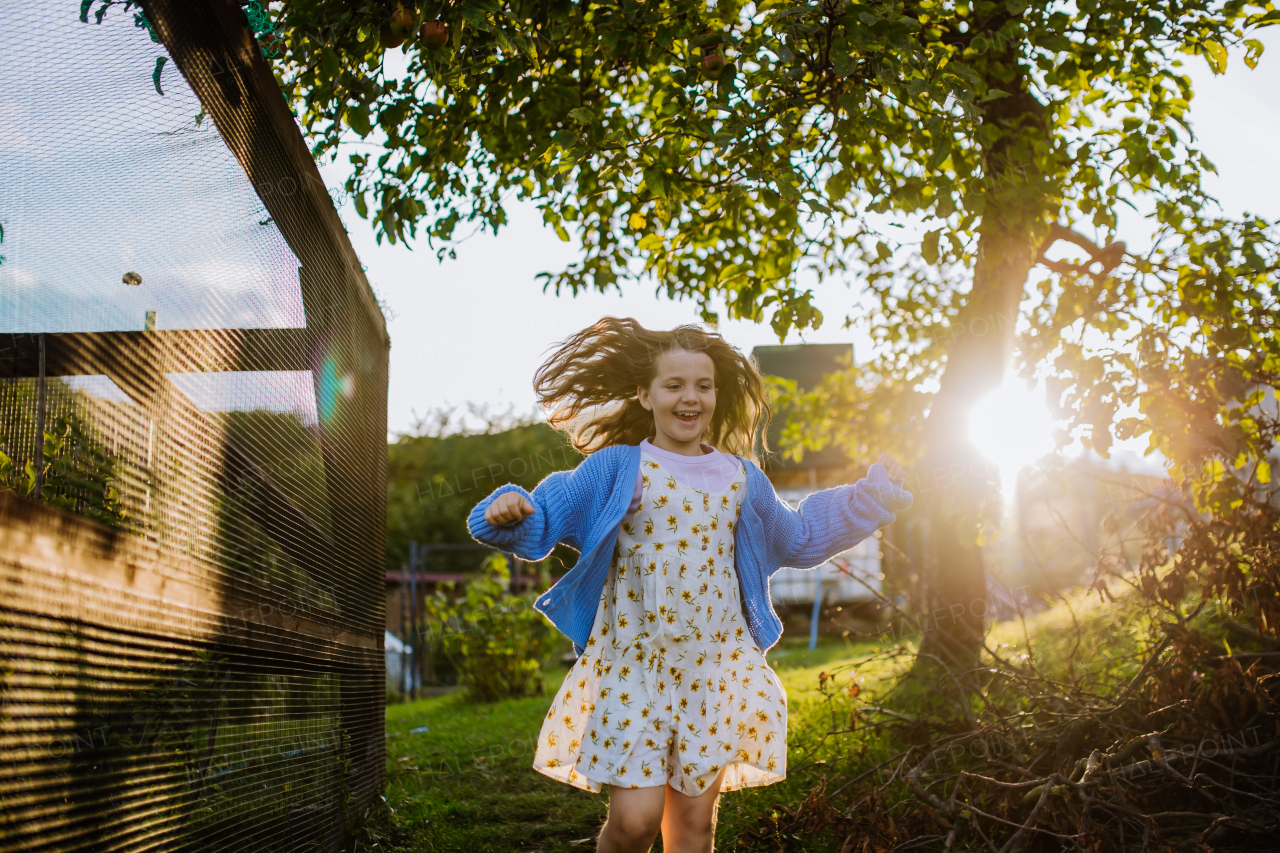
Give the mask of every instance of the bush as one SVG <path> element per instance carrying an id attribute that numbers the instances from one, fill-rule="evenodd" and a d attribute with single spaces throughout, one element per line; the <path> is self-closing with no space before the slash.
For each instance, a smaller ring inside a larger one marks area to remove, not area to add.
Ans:
<path id="1" fill-rule="evenodd" d="M 506 558 L 499 554 L 486 560 L 480 577 L 467 583 L 459 596 L 454 584 L 446 584 L 425 602 L 426 615 L 425 635 L 431 646 L 440 649 L 456 670 L 460 680 L 474 699 L 487 702 L 542 693 L 542 663 L 552 651 L 555 638 L 553 629 L 543 616 L 532 608 L 537 594 L 514 595 L 510 593 L 510 575 Z"/>

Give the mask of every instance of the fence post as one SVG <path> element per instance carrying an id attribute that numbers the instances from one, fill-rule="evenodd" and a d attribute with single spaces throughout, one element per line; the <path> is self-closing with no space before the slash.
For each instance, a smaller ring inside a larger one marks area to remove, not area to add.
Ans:
<path id="1" fill-rule="evenodd" d="M 37 402 L 35 447 L 34 452 L 36 474 L 33 493 L 36 499 L 40 499 L 42 495 L 44 461 L 43 442 L 46 401 L 46 366 L 45 333 L 39 333 L 39 342 Z"/>
<path id="2" fill-rule="evenodd" d="M 417 571 L 419 552 L 418 542 L 415 540 L 410 542 L 410 579 L 409 583 L 411 599 L 411 615 L 412 621 L 410 637 L 411 646 L 410 653 L 410 664 L 415 677 L 411 679 L 410 684 L 414 700 L 418 697 L 418 675 L 420 671 L 419 651 L 420 647 L 419 638 L 419 606 L 417 590 Z"/>
<path id="3" fill-rule="evenodd" d="M 408 568 L 407 563 L 402 563 L 402 571 L 399 588 L 401 608 L 401 635 L 402 644 L 400 652 L 400 692 L 402 701 L 407 700 L 408 696 L 408 676 L 410 631 L 409 626 Z"/>

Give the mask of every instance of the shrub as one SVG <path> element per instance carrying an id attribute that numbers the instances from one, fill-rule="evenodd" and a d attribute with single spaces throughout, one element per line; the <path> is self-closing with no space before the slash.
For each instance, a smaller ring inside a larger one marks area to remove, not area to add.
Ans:
<path id="1" fill-rule="evenodd" d="M 473 699 L 487 702 L 542 693 L 542 663 L 552 651 L 555 638 L 553 629 L 542 615 L 533 609 L 535 594 L 514 595 L 510 593 L 510 575 L 506 557 L 494 554 L 484 563 L 481 576 L 467 583 L 460 596 L 454 584 L 446 584 L 424 603 L 426 612 L 425 636 L 430 644 L 440 649 L 453 666 Z"/>

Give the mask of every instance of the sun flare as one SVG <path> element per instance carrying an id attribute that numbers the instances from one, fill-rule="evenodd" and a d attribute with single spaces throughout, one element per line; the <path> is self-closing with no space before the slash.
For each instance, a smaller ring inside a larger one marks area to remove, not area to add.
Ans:
<path id="1" fill-rule="evenodd" d="M 1006 495 L 1010 495 L 1018 473 L 1025 467 L 1054 449 L 1054 425 L 1045 407 L 1042 396 L 1027 389 L 1024 382 L 1012 377 L 995 391 L 978 401 L 971 410 L 968 436 L 979 451 L 999 468 L 1002 488 Z"/>

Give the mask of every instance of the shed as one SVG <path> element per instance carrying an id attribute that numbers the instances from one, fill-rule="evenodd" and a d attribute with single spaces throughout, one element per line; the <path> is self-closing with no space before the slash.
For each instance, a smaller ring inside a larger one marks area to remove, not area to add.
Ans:
<path id="1" fill-rule="evenodd" d="M 793 608 L 813 604 L 821 582 L 823 601 L 829 605 L 855 604 L 875 600 L 881 581 L 879 540 L 871 537 L 815 570 L 782 569 L 770 581 L 771 600 L 779 607 Z M 777 412 L 771 422 L 767 433 L 769 446 L 775 450 L 765 457 L 763 467 L 781 498 L 794 506 L 819 489 L 854 481 L 862 475 L 840 448 L 832 446 L 806 452 L 800 461 L 784 459 L 777 449 L 787 413 Z M 780 377 L 794 382 L 800 391 L 813 390 L 823 377 L 852 365 L 854 356 L 852 344 L 800 344 L 756 347 L 752 353 L 762 374 Z"/>

